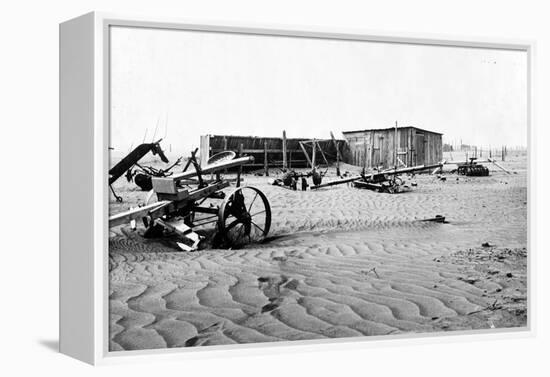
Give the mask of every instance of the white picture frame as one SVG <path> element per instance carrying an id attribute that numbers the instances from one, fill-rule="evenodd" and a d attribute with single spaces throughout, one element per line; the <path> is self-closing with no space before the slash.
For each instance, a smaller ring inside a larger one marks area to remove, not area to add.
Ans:
<path id="1" fill-rule="evenodd" d="M 278 352 L 293 352 L 298 346 L 302 349 L 345 349 L 349 347 L 370 347 L 390 342 L 415 343 L 469 339 L 484 337 L 499 338 L 534 336 L 533 286 L 533 262 L 536 252 L 533 241 L 533 213 L 534 181 L 532 163 L 534 152 L 532 115 L 533 111 L 533 56 L 535 49 L 535 41 L 454 37 L 406 33 L 373 32 L 362 30 L 337 30 L 271 25 L 247 25 L 232 23 L 203 24 L 167 18 L 155 18 L 93 12 L 60 24 L 60 352 L 91 364 L 107 364 L 152 358 L 165 359 L 197 358 L 241 354 L 255 354 Z M 203 349 L 189 349 L 185 348 L 157 350 L 108 352 L 108 203 L 109 193 L 107 172 L 108 168 L 109 87 L 109 29 L 112 25 L 142 28 L 154 28 L 317 38 L 332 40 L 357 40 L 408 44 L 469 47 L 526 51 L 528 63 L 528 200 L 528 323 L 526 328 L 493 330 L 484 334 L 466 332 L 438 333 L 433 335 L 415 334 L 387 338 L 366 337 L 319 342 L 315 341 L 286 342 L 232 346 L 214 346 Z"/>

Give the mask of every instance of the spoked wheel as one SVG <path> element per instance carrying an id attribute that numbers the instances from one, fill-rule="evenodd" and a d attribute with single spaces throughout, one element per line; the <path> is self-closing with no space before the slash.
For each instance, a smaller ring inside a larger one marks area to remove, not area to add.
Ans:
<path id="1" fill-rule="evenodd" d="M 259 189 L 249 186 L 239 187 L 226 197 L 220 207 L 218 215 L 218 236 L 219 242 L 222 247 L 240 247 L 248 243 L 262 242 L 266 237 L 269 231 L 271 224 L 271 211 L 269 203 L 265 195 Z"/>

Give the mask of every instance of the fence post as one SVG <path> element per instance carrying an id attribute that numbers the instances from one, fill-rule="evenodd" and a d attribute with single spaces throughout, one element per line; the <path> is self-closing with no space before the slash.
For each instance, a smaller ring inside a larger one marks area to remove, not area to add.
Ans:
<path id="1" fill-rule="evenodd" d="M 282 145 L 283 163 L 283 169 L 287 169 L 287 149 L 286 132 L 284 129 L 283 131 Z"/>
<path id="2" fill-rule="evenodd" d="M 265 176 L 269 176 L 268 163 L 268 155 L 267 144 L 267 140 L 264 140 L 264 170 Z"/>
<path id="3" fill-rule="evenodd" d="M 340 168 L 340 159 L 341 159 L 339 147 L 338 143 L 335 138 L 332 131 L 331 130 L 330 134 L 336 150 L 336 170 L 337 176 L 341 177 Z"/>
<path id="4" fill-rule="evenodd" d="M 241 175 L 242 175 L 243 167 L 241 164 L 238 169 L 236 187 L 240 187 Z M 238 153 L 238 157 L 242 157 L 243 156 L 243 152 L 244 146 L 243 148 L 243 143 L 240 143 Z"/>

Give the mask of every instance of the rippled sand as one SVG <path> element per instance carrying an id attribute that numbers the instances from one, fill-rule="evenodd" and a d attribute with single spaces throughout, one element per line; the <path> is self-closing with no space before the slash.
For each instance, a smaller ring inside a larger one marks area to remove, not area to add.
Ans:
<path id="1" fill-rule="evenodd" d="M 506 163 L 518 174 L 508 175 L 493 170 L 491 177 L 467 178 L 448 175 L 444 183 L 433 176 L 417 176 L 418 185 L 410 192 L 392 195 L 376 193 L 343 185 L 316 191 L 293 191 L 269 185 L 267 177 L 246 176 L 245 183 L 261 189 L 268 197 L 273 210 L 272 240 L 238 250 L 203 250 L 191 253 L 179 252 L 168 240 L 145 240 L 127 227 L 112 228 L 110 239 L 110 350 L 126 350 L 361 336 L 526 326 L 526 300 L 527 190 L 525 160 Z M 120 183 L 127 203 L 111 205 L 113 213 L 137 202 L 146 195 Z M 447 217 L 447 224 L 417 221 L 439 214 Z M 490 247 L 480 246 L 489 241 Z"/>

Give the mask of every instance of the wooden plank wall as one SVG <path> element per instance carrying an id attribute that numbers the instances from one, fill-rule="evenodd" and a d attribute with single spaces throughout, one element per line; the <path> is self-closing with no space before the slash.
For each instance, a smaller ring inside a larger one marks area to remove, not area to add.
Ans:
<path id="1" fill-rule="evenodd" d="M 222 135 L 205 135 L 201 137 L 201 152 L 207 148 L 209 157 L 224 150 L 231 150 L 238 152 L 242 143 L 244 154 L 253 156 L 255 159 L 254 163 L 244 166 L 250 169 L 260 169 L 264 167 L 265 153 L 267 148 L 268 164 L 269 167 L 283 167 L 283 138 L 271 137 L 258 137 L 244 136 Z M 299 141 L 311 140 L 304 138 L 286 138 L 287 164 L 288 168 L 305 168 L 308 166 L 306 158 L 300 146 Z M 331 140 L 318 141 L 330 164 L 336 160 L 336 148 Z M 346 155 L 347 151 L 347 144 L 345 140 L 336 140 L 342 154 Z M 325 163 L 319 154 L 316 159 L 320 163 Z M 311 148 L 307 147 L 306 149 L 311 156 Z"/>
<path id="2" fill-rule="evenodd" d="M 443 160 L 442 153 L 442 136 L 437 134 L 425 132 L 424 134 L 425 140 L 425 159 L 424 164 L 434 164 L 439 162 Z"/>
<path id="3" fill-rule="evenodd" d="M 344 134 L 350 151 L 346 162 L 358 166 L 364 165 L 368 168 L 379 166 L 386 168 L 392 167 L 396 165 L 402 166 L 400 162 L 394 160 L 394 149 L 395 129 L 389 129 L 385 130 L 370 130 Z M 409 127 L 398 128 L 397 141 L 398 139 L 398 157 L 405 165 L 410 166 L 424 164 L 433 164 L 442 160 L 442 135 Z M 416 146 L 417 133 L 424 135 L 424 159 L 420 160 L 417 155 Z"/>

